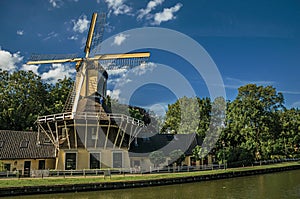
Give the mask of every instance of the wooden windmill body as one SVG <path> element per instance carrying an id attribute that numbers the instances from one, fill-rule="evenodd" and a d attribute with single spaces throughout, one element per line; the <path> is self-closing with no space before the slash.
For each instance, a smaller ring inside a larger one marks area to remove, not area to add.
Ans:
<path id="1" fill-rule="evenodd" d="M 150 52 L 135 53 L 94 55 L 90 58 L 91 50 L 98 46 L 102 38 L 105 15 L 94 13 L 91 22 L 85 48 L 85 57 L 79 58 L 72 56 L 67 56 L 57 59 L 35 55 L 26 63 L 32 65 L 75 62 L 77 71 L 75 83 L 65 105 L 63 113 L 37 117 L 38 133 L 45 133 L 57 151 L 55 163 L 55 169 L 67 170 L 70 169 L 96 169 L 104 167 L 116 167 L 121 168 L 126 167 L 130 167 L 130 161 L 128 155 L 128 150 L 130 145 L 142 129 L 145 124 L 141 121 L 133 118 L 127 115 L 115 113 L 106 113 L 100 99 L 106 98 L 106 94 L 108 74 L 106 70 L 110 70 L 119 66 L 115 65 L 102 66 L 100 61 L 112 62 L 119 60 L 134 60 L 137 65 L 149 58 Z"/>

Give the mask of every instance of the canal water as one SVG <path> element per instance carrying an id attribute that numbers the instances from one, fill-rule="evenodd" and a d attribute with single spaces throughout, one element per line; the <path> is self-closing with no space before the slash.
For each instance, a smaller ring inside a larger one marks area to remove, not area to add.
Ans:
<path id="1" fill-rule="evenodd" d="M 187 199 L 191 198 L 196 199 L 200 198 L 225 199 L 225 198 L 232 199 L 241 199 L 243 198 L 248 199 L 252 198 L 257 199 L 281 199 L 285 198 L 290 199 L 300 199 L 300 170 L 295 170 L 293 171 L 289 171 L 269 174 L 235 178 L 211 181 L 175 185 L 155 187 L 141 188 L 132 189 L 114 190 L 94 192 L 68 193 L 62 194 L 40 195 L 27 196 L 7 197 L 11 199 L 17 199 L 21 198 L 28 199 L 41 199 L 39 198 L 52 199 L 130 199 L 142 198 L 145 199 L 151 199 L 155 198 L 160 199 Z"/>

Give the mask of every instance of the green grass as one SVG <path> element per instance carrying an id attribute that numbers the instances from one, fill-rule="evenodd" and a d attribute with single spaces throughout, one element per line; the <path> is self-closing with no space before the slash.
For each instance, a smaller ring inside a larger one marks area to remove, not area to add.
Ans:
<path id="1" fill-rule="evenodd" d="M 16 178 L 0 179 L 0 188 L 9 187 L 37 186 L 57 185 L 76 184 L 96 183 L 103 182 L 108 182 L 129 181 L 148 180 L 153 179 L 176 178 L 181 177 L 196 176 L 214 174 L 218 174 L 230 172 L 245 171 L 255 170 L 260 169 L 274 168 L 290 166 L 296 165 L 300 165 L 300 162 L 290 162 L 286 163 L 282 163 L 278 164 L 266 165 L 251 167 L 247 167 L 235 168 L 223 170 L 213 170 L 192 172 L 178 173 L 151 174 L 137 174 L 133 175 L 129 174 L 123 175 L 112 175 L 111 179 L 109 178 L 103 179 L 105 178 L 102 176 L 73 177 L 72 176 L 66 177 L 49 177 L 41 179 L 42 178 L 22 178 L 18 179 Z"/>

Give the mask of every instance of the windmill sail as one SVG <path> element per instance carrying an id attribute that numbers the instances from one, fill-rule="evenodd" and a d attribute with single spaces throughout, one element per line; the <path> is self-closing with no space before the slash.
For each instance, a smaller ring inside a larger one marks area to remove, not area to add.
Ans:
<path id="1" fill-rule="evenodd" d="M 105 23 L 106 15 L 105 13 L 102 13 L 97 15 L 97 19 L 96 22 L 92 39 L 92 41 L 90 49 L 90 56 L 94 56 L 95 54 L 100 52 L 100 45 L 102 41 L 103 37 Z"/>

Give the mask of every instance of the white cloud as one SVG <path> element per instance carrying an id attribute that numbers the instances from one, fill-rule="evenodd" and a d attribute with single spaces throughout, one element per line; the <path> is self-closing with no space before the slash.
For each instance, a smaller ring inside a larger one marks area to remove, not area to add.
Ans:
<path id="1" fill-rule="evenodd" d="M 39 75 L 38 68 L 40 67 L 37 65 L 31 65 L 23 64 L 21 68 L 19 69 L 22 70 L 27 71 L 31 71 L 38 75 Z"/>
<path id="2" fill-rule="evenodd" d="M 178 3 L 176 5 L 170 8 L 163 8 L 165 9 L 161 12 L 155 14 L 154 16 L 154 20 L 153 24 L 155 25 L 159 25 L 163 22 L 164 22 L 175 19 L 176 17 L 173 15 L 180 10 L 183 5 L 184 4 Z"/>
<path id="3" fill-rule="evenodd" d="M 142 63 L 138 66 L 134 68 L 133 68 L 131 72 L 133 72 L 135 75 L 140 76 L 146 73 L 147 72 L 152 72 L 157 66 L 157 64 L 153 62 L 149 62 L 147 63 Z"/>
<path id="4" fill-rule="evenodd" d="M 108 95 L 113 99 L 119 100 L 120 99 L 120 95 L 121 91 L 118 89 L 113 90 L 111 91 L 112 90 L 107 90 L 107 95 Z"/>
<path id="5" fill-rule="evenodd" d="M 45 41 L 50 39 L 55 38 L 58 36 L 58 33 L 56 33 L 52 31 L 53 32 L 48 33 L 47 37 L 43 39 Z"/>
<path id="6" fill-rule="evenodd" d="M 49 0 L 49 2 L 53 8 L 60 8 L 63 3 L 63 1 L 61 0 Z"/>
<path id="7" fill-rule="evenodd" d="M 110 25 L 110 24 L 108 21 L 104 26 L 106 32 L 110 33 L 111 32 L 115 29 L 115 26 Z"/>
<path id="8" fill-rule="evenodd" d="M 130 13 L 132 9 L 131 7 L 125 4 L 125 0 L 104 0 L 107 4 L 108 5 L 108 9 L 110 9 L 108 16 L 110 16 L 110 13 L 112 13 L 117 16 L 117 15 L 124 14 L 130 14 Z"/>
<path id="9" fill-rule="evenodd" d="M 82 33 L 88 29 L 89 21 L 88 22 L 87 17 L 88 16 L 84 15 L 80 17 L 77 21 L 73 20 L 72 21 L 74 25 L 73 27 L 73 31 L 77 32 Z"/>
<path id="10" fill-rule="evenodd" d="M 17 35 L 23 36 L 22 35 L 24 34 L 24 31 L 22 30 L 17 30 Z"/>
<path id="11" fill-rule="evenodd" d="M 0 47 L 0 69 L 9 71 L 11 72 L 17 69 L 17 64 L 19 64 L 23 59 L 23 58 L 20 54 L 20 52 L 13 53 L 13 54 L 7 51 L 3 50 L 2 51 Z"/>
<path id="12" fill-rule="evenodd" d="M 160 5 L 165 1 L 163 0 L 152 0 L 150 1 L 149 1 L 145 9 L 141 9 L 137 12 L 139 13 L 137 17 L 137 19 L 141 19 L 145 16 L 146 16 L 159 5 Z M 152 17 L 150 16 L 149 16 L 150 18 Z"/>
<path id="13" fill-rule="evenodd" d="M 279 90 L 281 91 L 277 91 L 282 93 L 285 94 L 296 95 L 300 95 L 300 91 L 293 91 L 283 90 Z"/>
<path id="14" fill-rule="evenodd" d="M 298 102 L 295 102 L 290 106 L 296 108 L 300 108 L 300 101 L 296 101 Z"/>
<path id="15" fill-rule="evenodd" d="M 252 81 L 242 80 L 234 78 L 227 77 L 226 79 L 225 77 L 226 82 L 225 83 L 225 88 L 232 89 L 237 89 L 242 86 L 249 84 L 254 84 L 266 86 L 270 85 L 274 85 L 276 83 L 273 81 L 265 81 L 267 80 L 259 81 Z"/>
<path id="16" fill-rule="evenodd" d="M 108 75 L 111 76 L 121 76 L 127 72 L 128 72 L 128 68 L 129 67 L 125 66 L 117 69 L 110 70 L 107 70 Z"/>
<path id="17" fill-rule="evenodd" d="M 134 78 L 138 77 L 136 76 L 141 76 L 145 74 L 146 72 L 150 72 L 154 70 L 157 66 L 155 63 L 151 62 L 147 63 L 143 63 L 131 69 L 127 66 L 124 66 L 118 69 L 111 70 L 107 70 L 109 76 L 108 81 L 108 85 L 112 86 L 119 85 L 117 86 L 122 86 L 130 82 L 134 81 Z"/>
<path id="18" fill-rule="evenodd" d="M 78 36 L 77 35 L 73 35 L 73 36 L 67 38 L 70 40 L 78 40 Z"/>
<path id="19" fill-rule="evenodd" d="M 76 72 L 75 69 L 68 64 L 52 64 L 52 68 L 49 71 L 42 74 L 41 75 L 41 79 L 45 80 L 51 83 L 56 83 L 58 79 L 63 79 L 65 77 L 72 77 L 75 73 Z"/>
<path id="20" fill-rule="evenodd" d="M 168 109 L 168 104 L 170 103 L 166 102 L 158 102 L 160 103 L 152 104 L 148 105 L 144 107 L 144 108 L 149 110 L 155 114 L 155 115 L 160 117 L 165 116 L 166 112 Z"/>
<path id="21" fill-rule="evenodd" d="M 120 33 L 122 34 L 120 34 L 116 36 L 115 35 L 114 41 L 112 45 L 115 45 L 120 46 L 126 39 L 129 35 L 127 35 Z"/>

